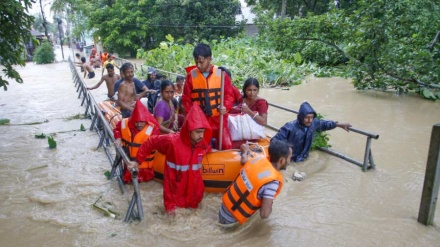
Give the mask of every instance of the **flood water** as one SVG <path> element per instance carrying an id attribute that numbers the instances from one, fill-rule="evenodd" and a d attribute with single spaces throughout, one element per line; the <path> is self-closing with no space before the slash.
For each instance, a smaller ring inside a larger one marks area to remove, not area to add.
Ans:
<path id="1" fill-rule="evenodd" d="M 299 105 L 306 100 L 327 119 L 349 122 L 356 128 L 379 134 L 381 138 L 372 141 L 372 150 L 377 168 L 363 173 L 357 165 L 315 150 L 305 162 L 292 165 L 283 173 L 285 177 L 283 190 L 274 202 L 272 215 L 265 221 L 256 216 L 242 227 L 225 231 L 217 225 L 217 214 L 221 199 L 220 194 L 207 194 L 198 210 L 178 210 L 175 218 L 164 214 L 161 184 L 154 181 L 140 184 L 145 219 L 141 222 L 124 223 L 123 219 L 132 195 L 132 188 L 127 186 L 128 193 L 121 195 L 116 180 L 107 180 L 103 173 L 111 168 L 103 149 L 96 149 L 99 139 L 96 133 L 88 129 L 91 123 L 90 119 L 76 119 L 74 115 L 83 114 L 85 110 L 78 96 L 67 61 L 46 65 L 35 65 L 29 62 L 25 68 L 16 67 L 24 80 L 23 85 L 11 81 L 8 91 L 0 91 L 0 118 L 10 118 L 10 125 L 1 126 L 0 151 L 0 246 L 300 246 L 440 246 L 440 206 L 437 206 L 434 226 L 422 226 L 417 220 L 432 126 L 440 122 L 440 104 L 409 95 L 397 95 L 390 92 L 355 91 L 348 80 L 341 78 L 310 78 L 303 84 L 286 90 L 274 89 L 262 89 L 260 94 L 270 102 L 298 110 Z M 328 132 L 333 149 L 359 160 L 363 159 L 366 137 L 337 128 Z M 269 107 L 269 123 L 279 127 L 297 115 Z M 91 206 L 101 196 L 99 203 L 121 213 L 121 219 L 108 218 Z M 57 143 L 57 149 L 49 149 L 47 139 L 35 139 L 36 134 L 52 135 Z M 306 172 L 308 178 L 297 183 L 290 178 L 295 169 Z M 105 84 L 92 92 L 97 101 L 105 100 L 106 94 Z M 100 79 L 85 80 L 88 85 L 93 85 Z M 81 124 L 86 127 L 87 131 L 80 131 Z"/>

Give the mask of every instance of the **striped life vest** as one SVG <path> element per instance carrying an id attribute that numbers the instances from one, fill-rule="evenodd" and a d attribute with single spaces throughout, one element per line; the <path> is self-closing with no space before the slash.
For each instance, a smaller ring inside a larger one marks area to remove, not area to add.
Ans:
<path id="1" fill-rule="evenodd" d="M 192 82 L 193 88 L 191 92 L 191 100 L 199 105 L 206 116 L 220 116 L 218 109 L 220 105 L 221 96 L 220 98 L 221 90 L 221 70 L 214 66 L 212 74 L 206 79 L 201 72 L 197 69 L 193 69 L 190 73 L 192 78 Z"/>
<path id="2" fill-rule="evenodd" d="M 154 125 L 147 123 L 144 128 L 133 137 L 130 130 L 128 126 L 128 118 L 126 118 L 121 121 L 121 138 L 123 142 L 124 147 L 128 148 L 128 155 L 130 156 L 130 160 L 135 160 L 139 147 L 153 134 Z M 153 163 L 155 151 L 152 151 L 150 155 L 146 159 L 146 160 L 139 164 L 139 168 L 153 168 Z"/>
<path id="3" fill-rule="evenodd" d="M 222 201 L 226 208 L 241 225 L 252 216 L 257 210 L 261 208 L 262 200 L 258 198 L 258 190 L 264 185 L 275 180 L 279 181 L 280 186 L 275 194 L 275 198 L 281 190 L 282 186 L 283 175 L 278 171 L 277 171 L 266 157 L 260 155 L 255 158 L 245 163 L 245 164 L 241 170 L 239 175 L 236 179 L 230 186 L 224 194 L 222 198 Z"/>

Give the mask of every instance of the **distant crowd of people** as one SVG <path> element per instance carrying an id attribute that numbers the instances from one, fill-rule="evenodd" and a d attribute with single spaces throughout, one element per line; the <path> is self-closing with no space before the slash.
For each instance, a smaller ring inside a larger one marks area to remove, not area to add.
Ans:
<path id="1" fill-rule="evenodd" d="M 281 190 L 284 176 L 280 173 L 291 161 L 296 162 L 304 161 L 308 157 L 315 132 L 329 130 L 339 127 L 347 131 L 352 125 L 335 121 L 320 120 L 316 117 L 316 113 L 308 102 L 301 104 L 296 120 L 286 123 L 270 141 L 268 158 L 251 152 L 248 145 L 243 141 L 232 141 L 228 126 L 228 114 L 246 114 L 259 125 L 266 126 L 268 118 L 268 102 L 259 96 L 260 84 L 256 78 L 248 78 L 243 84 L 241 91 L 232 84 L 230 71 L 226 68 L 213 65 L 211 48 L 205 44 L 199 44 L 193 49 L 194 66 L 186 67 L 186 78 L 178 75 L 174 83 L 158 74 L 154 68 L 149 68 L 146 80 L 142 81 L 134 77 L 134 69 L 132 63 L 125 63 L 119 68 L 110 53 L 104 52 L 99 57 L 94 49 L 87 64 L 85 57 L 76 56 L 82 61 L 77 63 L 84 71 L 84 77 L 93 78 L 95 74 L 94 69 L 104 65 L 101 80 L 95 85 L 87 89 L 91 90 L 96 89 L 105 81 L 108 89 L 108 98 L 117 102 L 123 118 L 114 128 L 115 145 L 125 146 L 132 161 L 125 168 L 124 181 L 128 183 L 132 180 L 129 171 L 133 168 L 139 171 L 138 178 L 140 182 L 151 180 L 154 176 L 151 158 L 155 150 L 166 155 L 164 167 L 164 205 L 167 213 L 173 214 L 175 208 L 197 208 L 203 198 L 204 186 L 201 174 L 201 161 L 208 152 L 236 148 L 241 150 L 242 171 L 223 196 L 219 212 L 219 220 L 221 224 L 243 223 L 259 210 L 261 218 L 267 218 L 271 214 L 273 201 Z M 120 75 L 115 73 L 115 67 L 120 70 Z M 108 74 L 104 75 L 104 67 Z"/>

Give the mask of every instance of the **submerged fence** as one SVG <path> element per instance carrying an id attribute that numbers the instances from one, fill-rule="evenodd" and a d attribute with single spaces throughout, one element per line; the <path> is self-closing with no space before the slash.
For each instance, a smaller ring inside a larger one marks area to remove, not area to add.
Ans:
<path id="1" fill-rule="evenodd" d="M 345 155 L 330 149 L 322 147 L 318 148 L 320 150 L 340 158 L 352 163 L 361 167 L 364 172 L 375 167 L 373 156 L 371 149 L 371 139 L 378 139 L 379 135 L 351 127 L 349 127 L 349 130 L 355 133 L 363 135 L 367 137 L 363 162 L 361 162 Z M 267 103 L 270 105 L 277 108 L 293 113 L 298 114 L 298 111 L 292 110 L 282 106 L 271 103 Z M 276 127 L 268 124 L 267 123 L 266 127 L 276 131 L 280 129 Z"/>
<path id="2" fill-rule="evenodd" d="M 366 142 L 363 160 L 360 161 L 331 149 L 323 147 L 318 148 L 319 150 L 335 156 L 358 166 L 364 171 L 375 168 L 375 164 L 371 147 L 372 143 L 372 139 L 378 139 L 379 135 L 377 134 L 351 127 L 350 126 L 349 130 L 355 133 L 366 136 Z M 183 76 L 184 75 L 156 68 L 156 70 L 160 72 L 168 78 L 172 77 Z M 298 114 L 298 111 L 293 110 L 273 103 L 268 103 L 269 105 L 282 110 L 293 113 Z M 145 65 L 136 65 L 136 63 L 133 63 L 135 68 L 141 71 L 142 76 L 147 73 L 149 66 Z M 277 132 L 279 128 L 269 124 L 267 124 L 266 127 Z M 118 58 L 118 63 L 121 64 L 129 61 L 124 59 Z"/>
<path id="3" fill-rule="evenodd" d="M 86 109 L 84 115 L 90 116 L 92 120 L 90 130 L 96 131 L 99 137 L 98 148 L 102 147 L 105 151 L 107 157 L 112 168 L 110 174 L 109 179 L 116 178 L 120 189 L 123 194 L 127 191 L 122 179 L 123 169 L 122 160 L 126 163 L 131 161 L 121 147 L 113 145 L 114 139 L 112 128 L 106 120 L 104 116 L 104 112 L 99 107 L 98 103 L 87 89 L 84 81 L 72 60 L 69 59 L 70 67 L 72 74 L 72 78 L 78 93 L 78 99 L 82 99 L 81 106 L 85 106 Z M 327 148 L 319 148 L 323 151 L 362 167 L 363 172 L 375 167 L 371 148 L 371 139 L 379 139 L 378 135 L 354 128 L 348 128 L 353 132 L 367 136 L 367 140 L 363 162 L 361 162 L 332 150 Z M 124 221 L 128 222 L 134 219 L 143 220 L 143 210 L 139 188 L 138 179 L 138 175 L 136 170 L 130 171 L 132 175 L 133 195 L 128 207 Z M 298 112 L 275 104 L 269 103 L 272 106 L 290 112 L 298 114 Z M 158 69 L 156 69 L 168 77 L 171 76 L 177 76 L 178 74 Z M 129 61 L 118 58 L 116 63 L 121 64 Z M 267 128 L 278 131 L 277 127 L 267 124 Z M 140 66 L 141 70 L 146 70 L 144 66 Z M 112 149 L 116 150 L 116 154 L 112 154 Z M 135 63 L 135 68 L 139 68 Z"/>
<path id="4" fill-rule="evenodd" d="M 123 194 L 127 191 L 122 179 L 123 170 L 122 161 L 126 163 L 130 162 L 130 160 L 122 148 L 117 146 L 111 145 L 114 141 L 113 131 L 111 127 L 104 117 L 103 113 L 99 108 L 98 104 L 87 89 L 84 82 L 72 61 L 70 59 L 70 68 L 72 72 L 72 78 L 77 89 L 79 100 L 82 96 L 82 101 L 81 106 L 85 105 L 86 109 L 84 115 L 90 115 L 92 119 L 92 123 L 89 130 L 95 130 L 100 138 L 98 148 L 103 147 L 110 163 L 112 165 L 112 169 L 110 173 L 109 179 L 116 177 L 120 189 Z M 133 194 L 132 198 L 129 204 L 127 212 L 124 221 L 128 222 L 134 219 L 143 220 L 143 211 L 141 199 L 138 182 L 138 173 L 135 169 L 131 171 L 132 176 Z M 113 155 L 111 151 L 112 146 L 116 149 L 116 155 Z M 114 159 L 113 156 L 117 156 Z"/>

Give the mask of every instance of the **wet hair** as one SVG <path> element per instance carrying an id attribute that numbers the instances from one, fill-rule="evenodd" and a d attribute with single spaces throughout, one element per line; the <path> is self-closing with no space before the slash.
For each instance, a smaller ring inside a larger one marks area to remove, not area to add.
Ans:
<path id="1" fill-rule="evenodd" d="M 169 80 L 163 80 L 160 85 L 160 90 L 161 92 L 165 90 L 167 88 L 165 87 L 171 86 L 173 89 L 173 83 Z"/>
<path id="2" fill-rule="evenodd" d="M 289 155 L 289 144 L 284 141 L 280 140 L 272 140 L 270 143 L 268 151 L 269 151 L 270 161 L 270 162 L 274 163 L 279 161 L 279 159 L 284 158 L 282 157 L 287 158 Z"/>
<path id="3" fill-rule="evenodd" d="M 197 59 L 199 56 L 206 57 L 204 58 L 213 56 L 212 55 L 212 52 L 210 46 L 206 44 L 201 43 L 196 46 L 193 51 L 193 55 L 194 59 Z"/>
<path id="4" fill-rule="evenodd" d="M 245 92 L 246 88 L 252 85 L 255 85 L 259 90 L 259 83 L 257 79 L 251 77 L 247 79 L 244 84 L 242 90 L 243 98 L 246 98 L 247 97 Z"/>
<path id="5" fill-rule="evenodd" d="M 112 64 L 108 63 L 106 66 L 107 71 L 109 69 L 114 69 L 114 66 Z"/>
<path id="6" fill-rule="evenodd" d="M 230 70 L 225 67 L 221 66 L 219 67 L 218 68 L 227 73 L 230 78 L 231 80 L 232 78 Z"/>
<path id="7" fill-rule="evenodd" d="M 162 75 L 164 74 L 157 73 L 156 75 L 156 79 L 159 80 L 167 79 L 166 78 L 166 76 Z"/>
<path id="8" fill-rule="evenodd" d="M 81 57 L 81 60 L 84 64 L 86 62 L 86 58 L 85 57 Z"/>
<path id="9" fill-rule="evenodd" d="M 181 81 L 185 80 L 185 77 L 179 75 L 179 76 L 176 77 L 176 83 L 177 81 Z"/>
<path id="10" fill-rule="evenodd" d="M 132 69 L 134 68 L 132 64 L 128 62 L 125 63 L 121 65 L 123 66 L 120 67 L 120 71 L 123 73 L 125 73 L 126 70 L 131 68 Z"/>
<path id="11" fill-rule="evenodd" d="M 148 70 L 148 74 L 157 74 L 157 73 L 156 69 L 155 69 L 151 67 L 149 67 Z"/>

